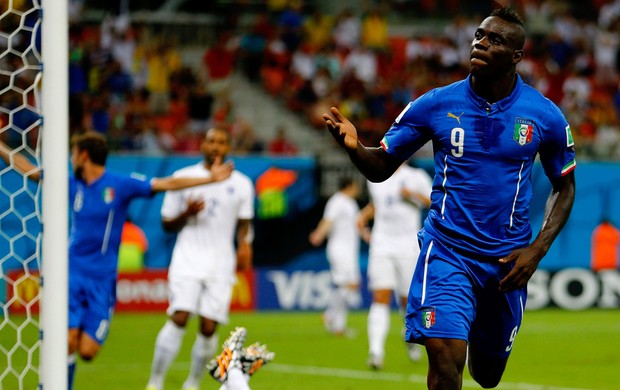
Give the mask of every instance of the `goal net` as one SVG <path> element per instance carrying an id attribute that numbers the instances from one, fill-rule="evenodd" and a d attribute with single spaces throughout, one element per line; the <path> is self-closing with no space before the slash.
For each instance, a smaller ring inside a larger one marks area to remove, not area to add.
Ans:
<path id="1" fill-rule="evenodd" d="M 66 95 L 66 48 L 63 54 L 63 29 L 66 30 L 66 4 L 53 4 L 60 9 L 47 13 L 50 19 L 57 18 L 58 26 L 45 30 L 40 0 L 0 0 L 0 145 L 2 156 L 0 163 L 0 306 L 0 389 L 66 388 L 66 381 L 53 379 L 66 377 L 66 240 L 67 232 L 66 183 L 67 167 L 66 146 L 57 147 L 66 143 L 66 126 L 52 116 L 46 132 L 42 118 L 48 119 L 47 110 L 55 111 L 58 118 L 68 115 L 62 98 Z M 60 40 L 58 61 L 49 61 L 49 69 L 43 70 L 44 47 L 49 40 L 43 37 L 42 30 Z M 26 158 L 47 172 L 41 182 L 29 180 L 25 172 L 18 170 L 18 158 Z M 49 238 L 43 235 L 43 223 L 46 219 L 49 223 Z M 51 93 L 50 88 L 55 88 L 58 104 L 48 97 Z M 48 162 L 55 157 L 59 162 L 50 168 L 48 178 Z M 56 216 L 48 220 L 46 213 L 56 208 Z M 43 253 L 49 254 L 48 261 L 43 261 Z M 57 345 L 48 342 L 57 338 Z M 44 371 L 52 381 L 45 379 Z M 57 242 L 50 246 L 50 240 Z M 48 107 L 43 111 L 44 102 Z"/>

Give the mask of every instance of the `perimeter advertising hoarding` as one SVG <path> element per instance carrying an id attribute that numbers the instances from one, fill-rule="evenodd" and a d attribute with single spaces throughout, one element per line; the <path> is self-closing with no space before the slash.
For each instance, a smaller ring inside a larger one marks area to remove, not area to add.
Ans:
<path id="1" fill-rule="evenodd" d="M 234 288 L 231 311 L 266 311 L 273 310 L 296 311 L 319 311 L 326 308 L 332 289 L 328 269 L 307 270 L 256 269 L 237 274 L 238 281 Z M 556 272 L 540 270 L 535 273 L 528 286 L 527 310 L 536 310 L 548 307 L 558 307 L 568 310 L 580 310 L 590 308 L 615 309 L 620 307 L 620 272 L 613 270 L 596 273 L 586 269 L 571 268 Z M 165 271 L 145 271 L 138 273 L 118 274 L 116 312 L 165 312 L 168 302 L 168 289 Z M 19 270 L 5 275 L 9 280 L 14 281 L 14 288 L 6 289 L 6 302 L 11 313 L 39 312 L 38 302 L 39 278 L 37 273 L 27 275 Z M 366 278 L 364 274 L 361 298 L 352 304 L 359 309 L 369 309 L 370 297 L 365 284 Z"/>

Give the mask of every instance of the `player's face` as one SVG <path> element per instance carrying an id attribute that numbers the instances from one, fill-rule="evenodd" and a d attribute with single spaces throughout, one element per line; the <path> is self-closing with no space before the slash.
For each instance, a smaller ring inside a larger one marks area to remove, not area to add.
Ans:
<path id="1" fill-rule="evenodd" d="M 76 146 L 72 147 L 71 163 L 73 168 L 75 178 L 82 179 L 83 173 L 83 156 L 82 158 L 83 153 L 80 153 L 80 152 Z"/>
<path id="2" fill-rule="evenodd" d="M 487 17 L 480 25 L 475 32 L 470 51 L 470 70 L 473 75 L 497 75 L 504 74 L 515 66 L 522 58 L 523 51 L 517 49 L 515 25 L 498 17 Z"/>
<path id="3" fill-rule="evenodd" d="M 217 157 L 221 157 L 222 161 L 230 151 L 231 148 L 229 135 L 224 130 L 216 129 L 210 129 L 207 133 L 201 147 L 203 153 L 206 161 L 209 165 L 213 163 Z"/>

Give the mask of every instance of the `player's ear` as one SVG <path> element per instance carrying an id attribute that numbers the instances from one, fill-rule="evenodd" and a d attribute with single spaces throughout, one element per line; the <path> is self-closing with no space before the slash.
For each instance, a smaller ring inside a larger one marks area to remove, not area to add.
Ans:
<path id="1" fill-rule="evenodd" d="M 524 50 L 515 50 L 513 54 L 513 58 L 512 61 L 515 65 L 519 63 L 523 59 L 524 55 Z"/>

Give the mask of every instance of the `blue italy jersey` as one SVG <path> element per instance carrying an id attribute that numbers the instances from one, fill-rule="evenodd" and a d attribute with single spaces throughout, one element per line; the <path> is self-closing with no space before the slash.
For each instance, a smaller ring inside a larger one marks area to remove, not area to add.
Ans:
<path id="1" fill-rule="evenodd" d="M 509 97 L 491 105 L 475 94 L 470 85 L 470 78 L 430 91 L 408 105 L 398 117 L 381 142 L 386 152 L 401 159 L 407 159 L 429 140 L 433 143 L 435 168 L 431 208 L 424 225 L 425 230 L 439 238 L 448 246 L 466 253 L 497 258 L 528 244 L 532 234 L 529 218 L 529 205 L 532 195 L 530 177 L 537 153 L 548 178 L 557 178 L 571 171 L 575 166 L 575 154 L 570 127 L 558 107 L 533 88 L 527 85 L 517 75 L 517 84 Z"/>
<path id="2" fill-rule="evenodd" d="M 70 271 L 80 271 L 87 272 L 92 275 L 114 275 L 117 270 L 117 260 L 123 226 L 131 200 L 137 197 L 147 197 L 151 195 L 151 183 L 142 179 L 105 172 L 103 176 L 90 185 L 71 176 L 69 183 L 69 195 L 71 211 L 71 229 L 69 241 L 69 263 Z"/>

